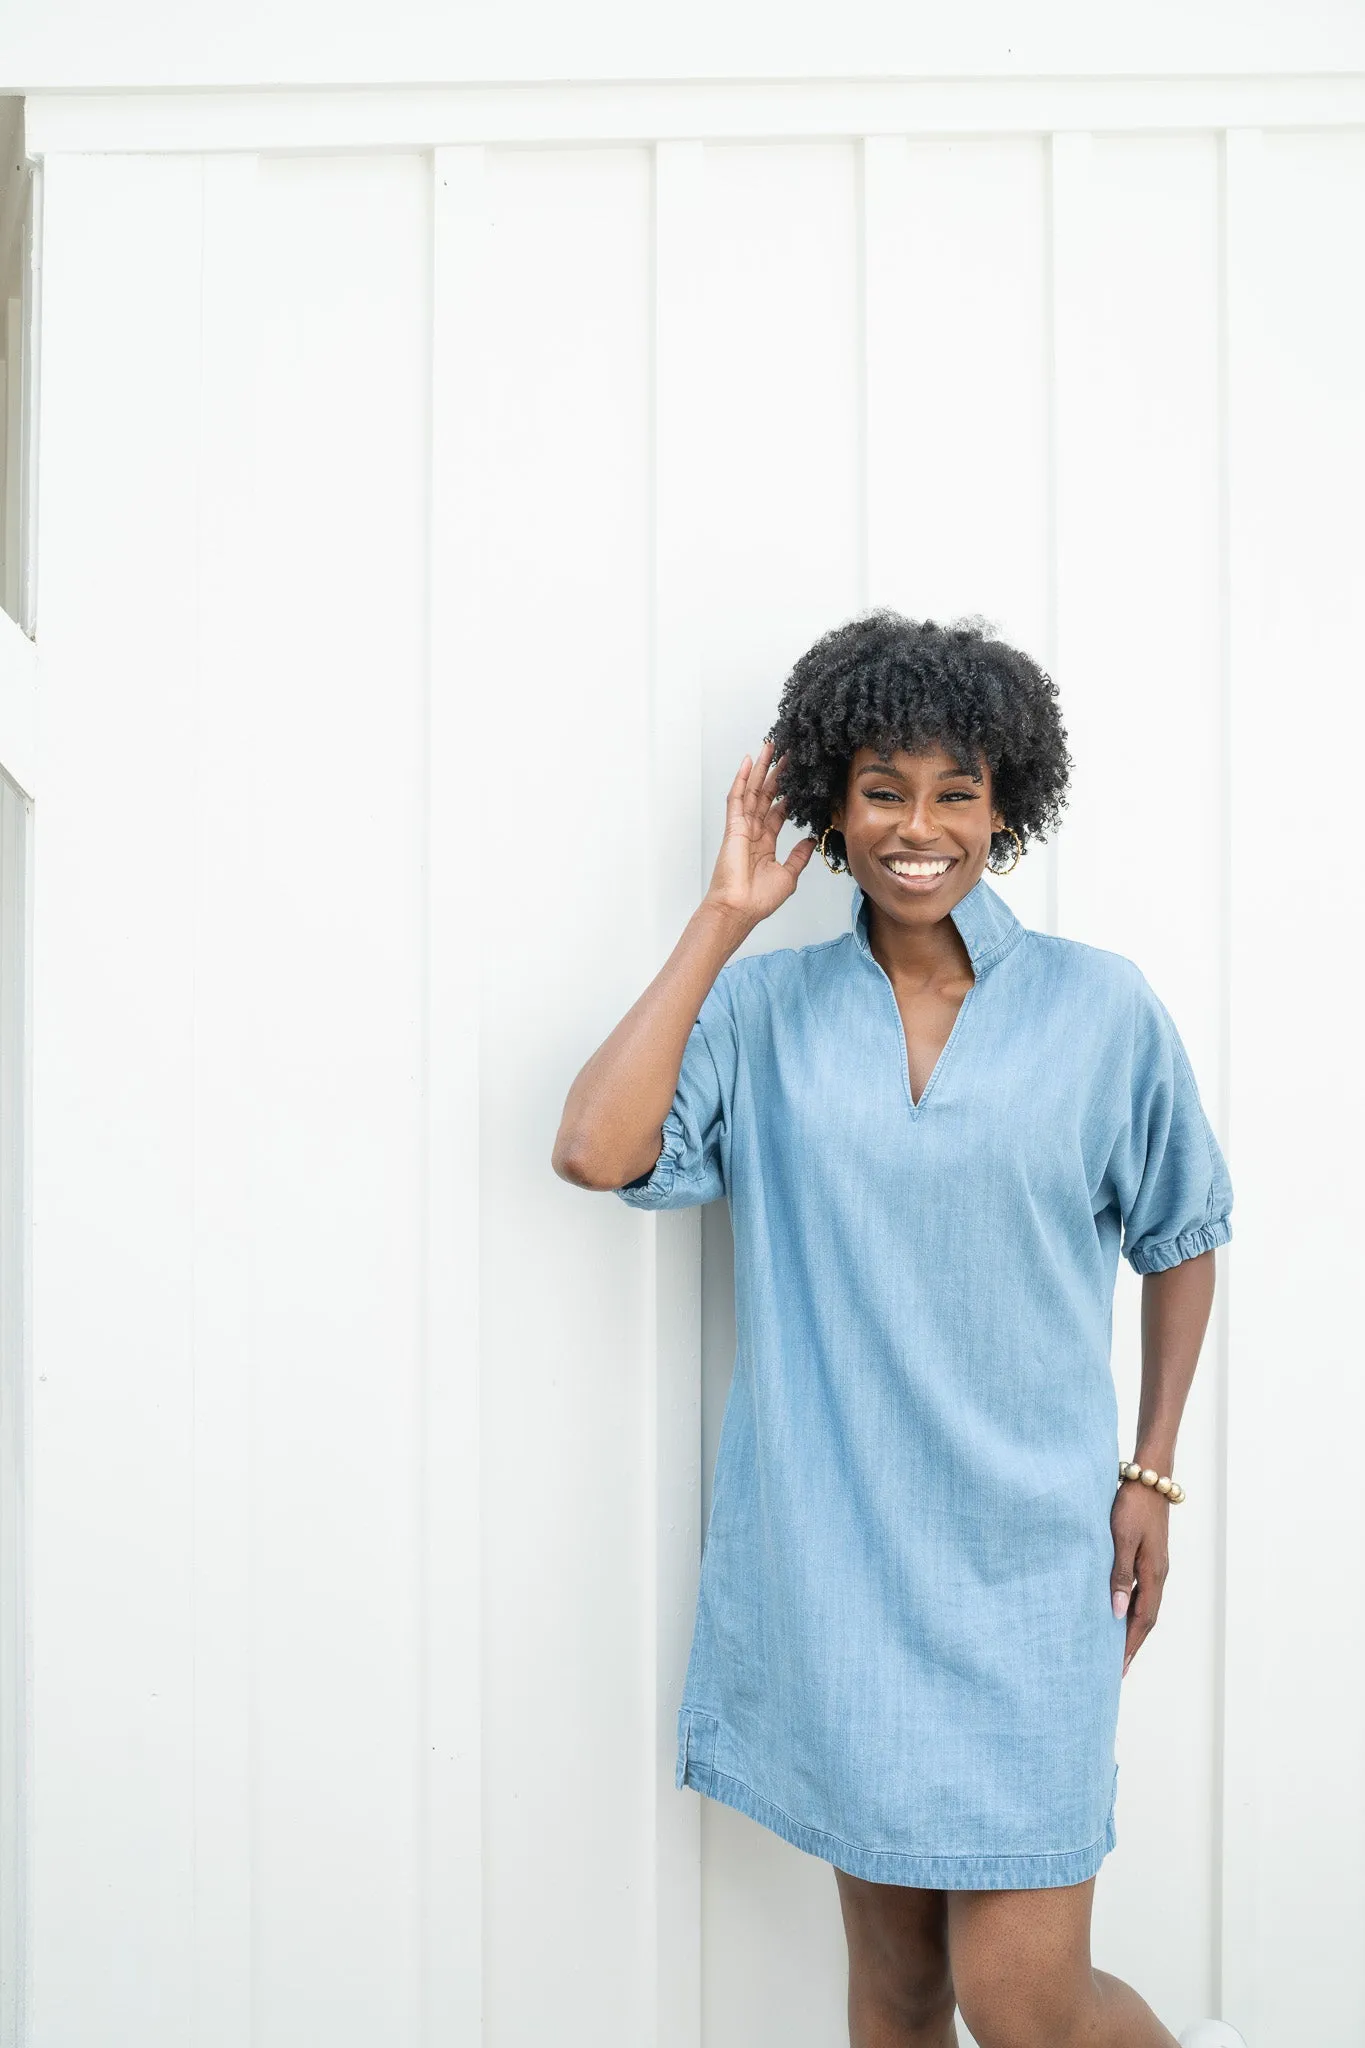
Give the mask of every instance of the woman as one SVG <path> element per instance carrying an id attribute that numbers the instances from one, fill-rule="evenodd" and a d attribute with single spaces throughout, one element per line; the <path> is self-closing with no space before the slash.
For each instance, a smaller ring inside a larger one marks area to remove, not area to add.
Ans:
<path id="1" fill-rule="evenodd" d="M 1093 1877 L 1113 1842 L 1119 1680 L 1156 1620 L 1165 1576 L 1176 1435 L 1212 1305 L 1215 1248 L 1230 1238 L 1231 1184 L 1173 1022 L 1137 967 L 1119 954 L 1027 929 L 989 882 L 1057 821 L 1071 767 L 1053 683 L 1028 658 L 970 622 L 944 627 L 879 611 L 828 633 L 795 665 L 759 757 L 740 762 L 710 887 L 661 971 L 572 1083 L 553 1157 L 560 1176 L 647 1210 L 729 1199 L 735 1243 L 737 1358 L 720 1441 L 693 1643 L 679 1719 L 678 1782 L 727 1803 L 834 1866 L 848 1943 L 850 2039 L 855 2048 L 939 2048 L 956 2041 L 956 2007 L 981 2048 L 1154 2048 L 1173 2039 L 1134 1990 L 1089 1964 Z M 850 929 L 834 941 L 731 958 L 756 927 L 790 897 L 815 849 L 853 881 Z M 1109 1343 L 1119 1250 L 1142 1276 L 1142 1396 L 1132 1460 L 1120 1462 Z M 784 820 L 812 828 L 780 862 L 775 847 Z M 1236 2043 L 1233 2030 L 1203 2021 L 1184 2040 Z"/>

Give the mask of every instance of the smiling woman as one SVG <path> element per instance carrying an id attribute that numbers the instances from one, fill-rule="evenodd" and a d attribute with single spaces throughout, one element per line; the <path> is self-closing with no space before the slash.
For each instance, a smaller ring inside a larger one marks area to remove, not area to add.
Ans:
<path id="1" fill-rule="evenodd" d="M 1174 1438 L 1209 1316 L 1214 1249 L 1230 1239 L 1231 1184 L 1172 1019 L 1137 967 L 1119 954 L 1026 928 L 989 882 L 1058 816 L 1070 766 L 1054 686 L 1026 657 L 969 624 L 943 628 L 878 612 L 828 634 L 796 665 L 759 758 L 740 762 L 710 888 L 664 968 L 572 1084 L 554 1153 L 557 1172 L 647 1211 L 729 1199 L 735 1246 L 737 1344 L 678 1731 L 677 1782 L 729 1804 L 835 1868 L 848 1936 L 855 2043 L 950 2043 L 956 2003 L 982 2048 L 1085 2039 L 1099 2048 L 1161 2048 L 1172 2039 L 1138 1995 L 1088 1962 L 1092 1881 L 1114 1841 L 1120 1677 L 1155 1618 L 1165 1574 Z M 791 894 L 816 847 L 854 882 L 849 931 L 825 943 L 731 957 L 755 926 Z M 1121 1458 L 1109 1336 L 1119 1254 L 1143 1277 L 1143 1391 L 1134 1461 Z M 779 863 L 776 836 L 785 817 L 814 829 Z"/>
<path id="2" fill-rule="evenodd" d="M 895 807 L 905 798 L 905 753 L 921 758 L 937 751 L 930 779 L 941 793 L 932 813 L 938 820 L 955 807 L 981 812 L 981 797 L 990 796 L 994 807 L 987 833 L 991 863 L 1021 854 L 1030 838 L 1045 838 L 1058 822 L 1072 768 L 1055 684 L 1028 656 L 967 621 L 944 627 L 879 611 L 854 619 L 822 637 L 796 664 L 781 695 L 776 721 L 767 736 L 784 763 L 779 784 L 789 817 L 826 836 L 826 858 L 844 856 L 844 810 L 849 798 Z"/>

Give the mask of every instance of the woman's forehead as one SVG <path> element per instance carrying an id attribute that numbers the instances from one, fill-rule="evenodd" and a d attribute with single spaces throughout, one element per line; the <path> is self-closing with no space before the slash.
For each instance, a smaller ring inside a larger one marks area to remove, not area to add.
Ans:
<path id="1" fill-rule="evenodd" d="M 913 748 L 884 745 L 859 747 L 850 761 L 850 773 L 858 773 L 867 768 L 876 768 L 905 777 L 928 772 L 945 776 L 967 774 L 979 779 L 985 762 L 974 761 L 965 753 L 935 741 Z"/>

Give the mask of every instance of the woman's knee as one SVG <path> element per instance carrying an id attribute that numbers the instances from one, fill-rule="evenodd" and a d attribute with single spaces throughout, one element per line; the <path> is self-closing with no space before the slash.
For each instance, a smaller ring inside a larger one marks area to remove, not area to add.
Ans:
<path id="1" fill-rule="evenodd" d="M 957 2007 L 955 1989 L 946 1964 L 930 1968 L 894 1965 L 877 1970 L 856 1969 L 850 1964 L 850 2007 L 871 2011 L 911 2034 L 925 2032 L 938 2024 L 944 2026 Z"/>
<path id="2" fill-rule="evenodd" d="M 949 1949 L 959 2008 L 979 2048 L 1077 2048 L 1103 2034 L 1096 1980 L 1090 1963 L 1090 1925 L 1094 1879 L 1077 1885 L 1049 1888 L 951 1893 L 948 1920 Z"/>
<path id="3" fill-rule="evenodd" d="M 1068 1972 L 1032 1974 L 1023 1982 L 1002 1969 L 964 1970 L 959 1961 L 955 1978 L 958 2009 L 978 2048 L 1076 2048 L 1095 2039 L 1095 2002 Z"/>
<path id="4" fill-rule="evenodd" d="M 848 1944 L 850 2004 L 886 2015 L 908 2030 L 924 2029 L 952 2014 L 956 2001 L 947 1943 L 946 1914 L 941 1894 L 850 1879 L 838 1872 L 840 1896 Z"/>

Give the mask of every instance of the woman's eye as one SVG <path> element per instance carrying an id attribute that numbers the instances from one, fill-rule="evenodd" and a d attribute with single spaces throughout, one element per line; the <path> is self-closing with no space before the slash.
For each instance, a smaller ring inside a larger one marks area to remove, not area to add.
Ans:
<path id="1" fill-rule="evenodd" d="M 894 799 L 898 798 L 899 793 L 895 791 L 882 789 L 864 792 L 872 799 L 883 797 L 890 797 Z"/>

